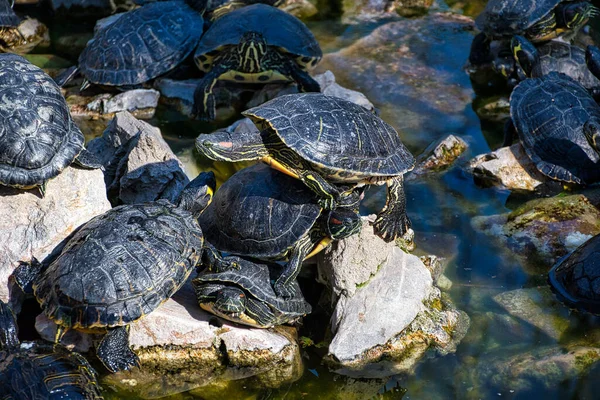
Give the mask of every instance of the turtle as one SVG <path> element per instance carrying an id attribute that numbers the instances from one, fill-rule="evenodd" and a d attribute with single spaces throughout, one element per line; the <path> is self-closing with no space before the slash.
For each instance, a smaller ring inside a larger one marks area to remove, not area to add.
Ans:
<path id="1" fill-rule="evenodd" d="M 2 52 L 0 56 L 0 184 L 23 189 L 39 187 L 43 196 L 45 189 L 45 183 L 56 176 L 66 167 L 74 162 L 86 168 L 102 168 L 101 162 L 84 148 L 84 136 L 70 115 L 69 107 L 59 88 L 49 75 L 19 55 Z"/>
<path id="2" fill-rule="evenodd" d="M 217 251 L 264 260 L 276 260 L 289 259 L 273 286 L 278 296 L 289 298 L 293 297 L 294 291 L 293 283 L 299 271 L 303 260 L 315 254 L 329 244 L 332 240 L 345 238 L 357 232 L 361 226 L 361 221 L 356 209 L 358 197 L 354 205 L 350 204 L 324 213 L 313 192 L 299 181 L 263 164 L 259 163 L 238 171 L 222 184 L 210 204 L 198 219 L 207 240 Z M 213 270 L 221 270 L 218 264 Z"/>
<path id="3" fill-rule="evenodd" d="M 548 273 L 548 281 L 552 290 L 559 299 L 570 308 L 595 314 L 600 314 L 600 235 L 596 235 L 581 245 L 570 254 L 557 262 Z"/>
<path id="4" fill-rule="evenodd" d="M 311 306 L 305 300 L 296 279 L 291 282 L 293 293 L 292 297 L 285 299 L 276 295 L 270 283 L 276 281 L 281 272 L 279 265 L 271 263 L 257 262 L 235 256 L 230 262 L 238 267 L 217 273 L 205 268 L 192 282 L 201 308 L 227 320 L 259 328 L 269 328 L 279 325 L 294 322 L 303 316 L 311 312 Z"/>
<path id="5" fill-rule="evenodd" d="M 206 31 L 199 43 L 194 55 L 194 60 L 199 69 L 206 73 L 194 91 L 193 115 L 202 120 L 213 120 L 215 116 L 215 104 L 213 88 L 218 80 L 231 81 L 241 83 L 296 82 L 300 92 L 320 92 L 320 85 L 307 73 L 322 59 L 322 52 L 318 43 L 308 28 L 297 18 L 272 6 L 258 3 L 234 10 L 217 19 Z"/>
<path id="6" fill-rule="evenodd" d="M 515 132 L 529 157 L 541 173 L 555 180 L 582 185 L 593 183 L 600 179 L 600 156 L 594 142 L 600 119 L 600 108 L 586 89 L 573 79 L 562 73 L 552 72 L 539 78 L 527 79 L 516 86 L 510 97 L 510 118 L 505 127 L 505 145 L 510 144 Z"/>
<path id="7" fill-rule="evenodd" d="M 60 345 L 53 346 L 42 342 L 28 342 L 20 343 L 18 336 L 18 329 L 15 317 L 10 307 L 0 300 L 0 390 L 3 400 L 27 400 L 44 399 L 55 400 L 68 398 L 73 399 L 102 400 L 96 372 L 83 356 Z"/>
<path id="8" fill-rule="evenodd" d="M 91 84 L 128 89 L 136 87 L 171 70 L 181 63 L 194 50 L 204 30 L 204 21 L 202 15 L 206 2 L 193 0 L 185 2 L 176 0 L 151 2 L 126 13 L 111 24 L 99 30 L 79 56 L 78 68 L 68 70 L 56 80 L 62 87 L 79 71 L 85 78 L 80 90 L 84 90 Z"/>
<path id="9" fill-rule="evenodd" d="M 36 260 L 21 263 L 13 273 L 15 282 L 27 293 L 33 292 L 45 315 L 58 325 L 55 341 L 59 343 L 63 334 L 70 328 L 92 333 L 106 333 L 96 349 L 97 356 L 107 369 L 112 372 L 129 369 L 139 364 L 139 359 L 129 347 L 129 324 L 147 315 L 169 298 L 183 285 L 192 271 L 198 266 L 203 255 L 204 236 L 195 217 L 210 201 L 215 183 L 214 173 L 201 173 L 185 187 L 177 206 L 166 200 L 119 206 L 93 218 L 72 234 L 61 249 L 56 249 L 48 262 L 41 263 Z"/>
<path id="10" fill-rule="evenodd" d="M 327 209 L 331 209 L 353 190 L 347 188 L 387 183 L 387 201 L 374 224 L 375 233 L 388 242 L 402 236 L 410 229 L 411 223 L 406 214 L 406 201 L 404 191 L 403 174 L 413 169 L 415 164 L 415 158 L 404 145 L 395 129 L 378 117 L 357 104 L 338 98 L 317 93 L 300 93 L 281 96 L 242 113 L 253 121 L 257 129 L 233 134 L 223 131 L 197 136 L 196 147 L 199 152 L 210 159 L 222 161 L 239 161 L 259 159 L 275 168 L 300 180 L 319 196 L 321 204 Z"/>
<path id="11" fill-rule="evenodd" d="M 475 36 L 471 48 L 469 59 L 472 65 L 480 65 L 490 61 L 490 45 L 492 41 L 509 39 L 515 35 L 521 35 L 535 43 L 546 41 L 561 36 L 571 36 L 592 17 L 598 15 L 598 9 L 588 1 L 574 0 L 490 0 L 483 11 L 475 20 L 477 26 L 481 32 Z M 508 41 L 505 45 L 509 45 Z"/>
<path id="12" fill-rule="evenodd" d="M 591 92 L 592 96 L 597 99 L 600 97 L 600 80 L 591 72 L 586 63 L 586 51 L 580 48 L 558 40 L 552 40 L 545 43 L 537 48 L 529 41 L 520 35 L 515 35 L 511 41 L 511 46 L 515 62 L 520 67 L 516 70 L 522 71 L 524 75 L 519 79 L 540 77 L 547 74 L 552 71 L 564 73 L 574 79 Z"/>

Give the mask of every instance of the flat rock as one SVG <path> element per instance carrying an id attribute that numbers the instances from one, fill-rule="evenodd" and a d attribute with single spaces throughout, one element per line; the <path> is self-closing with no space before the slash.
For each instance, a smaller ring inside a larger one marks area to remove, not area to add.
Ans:
<path id="1" fill-rule="evenodd" d="M 151 89 L 135 89 L 120 93 L 106 100 L 103 104 L 102 112 L 105 114 L 109 114 L 124 111 L 132 111 L 148 109 L 156 109 L 159 100 L 160 94 L 157 90 Z"/>
<path id="2" fill-rule="evenodd" d="M 189 181 L 183 170 L 183 165 L 177 158 L 163 138 L 159 129 L 147 123 L 137 119 L 127 112 L 119 112 L 113 119 L 101 137 L 93 140 L 88 145 L 88 149 L 99 157 L 105 168 L 105 180 L 109 198 L 113 204 L 131 204 L 164 199 L 174 202 L 178 197 L 181 191 Z"/>
<path id="3" fill-rule="evenodd" d="M 64 239 L 79 226 L 95 216 L 111 208 L 106 196 L 106 191 L 101 170 L 86 170 L 68 166 L 62 173 L 48 182 L 45 197 L 41 198 L 37 189 L 25 191 L 0 186 L 0 299 L 8 301 L 8 277 L 21 260 L 30 260 L 34 257 L 42 261 Z"/>
<path id="4" fill-rule="evenodd" d="M 104 382 L 143 398 L 153 398 L 186 391 L 206 384 L 215 380 L 228 379 L 238 379 L 255 375 L 271 388 L 298 379 L 302 370 L 299 348 L 291 332 L 281 329 L 251 329 L 227 322 L 215 323 L 216 318 L 202 310 L 198 305 L 190 281 L 178 293 L 149 315 L 131 325 L 130 344 L 141 360 L 141 368 L 109 375 Z M 89 335 L 73 331 L 70 337 L 64 336 L 62 343 L 79 351 L 89 351 L 91 342 Z M 39 316 L 35 327 L 44 339 L 52 340 L 56 325 L 43 316 Z"/>

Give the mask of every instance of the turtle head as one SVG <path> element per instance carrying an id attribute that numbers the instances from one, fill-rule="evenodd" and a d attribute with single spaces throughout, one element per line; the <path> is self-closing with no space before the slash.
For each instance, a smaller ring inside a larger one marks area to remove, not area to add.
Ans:
<path id="1" fill-rule="evenodd" d="M 200 173 L 195 179 L 189 182 L 181 193 L 178 206 L 189 211 L 197 218 L 212 201 L 213 194 L 216 188 L 216 180 L 213 171 Z"/>
<path id="2" fill-rule="evenodd" d="M 16 319 L 10 306 L 4 302 L 0 300 L 0 351 L 4 351 L 11 352 L 19 348 L 18 332 L 16 323 Z"/>
<path id="3" fill-rule="evenodd" d="M 588 45 L 586 52 L 586 64 L 588 68 L 596 78 L 600 79 L 600 49 L 597 47 L 592 45 Z"/>
<path id="4" fill-rule="evenodd" d="M 515 35 L 511 40 L 511 49 L 514 59 L 517 64 L 523 71 L 527 77 L 531 77 L 531 74 L 534 67 L 539 61 L 539 53 L 533 44 L 523 36 Z"/>
<path id="5" fill-rule="evenodd" d="M 600 154 L 600 125 L 599 121 L 593 120 L 587 120 L 583 127 L 584 134 L 591 147 Z"/>
<path id="6" fill-rule="evenodd" d="M 241 38 L 237 49 L 240 62 L 240 70 L 251 73 L 257 73 L 263 70 L 261 66 L 264 57 L 267 53 L 267 43 L 262 34 L 255 32 L 246 32 Z"/>
<path id="7" fill-rule="evenodd" d="M 590 18 L 598 15 L 599 10 L 587 1 L 573 1 L 571 2 L 562 2 L 556 9 L 556 13 L 557 27 L 572 30 L 576 29 L 584 25 L 588 20 Z"/>
<path id="8" fill-rule="evenodd" d="M 200 134 L 196 140 L 196 147 L 199 153 L 210 159 L 217 161 L 237 162 L 238 161 L 247 161 L 260 159 L 268 155 L 267 149 L 263 143 L 261 133 L 257 130 L 253 130 L 248 132 L 232 133 L 225 131 L 220 131 L 210 134 Z"/>
<path id="9" fill-rule="evenodd" d="M 351 209 L 345 208 L 338 208 L 330 211 L 326 223 L 326 227 L 328 236 L 336 240 L 343 239 L 353 235 L 360 231 L 362 224 L 359 214 Z"/>

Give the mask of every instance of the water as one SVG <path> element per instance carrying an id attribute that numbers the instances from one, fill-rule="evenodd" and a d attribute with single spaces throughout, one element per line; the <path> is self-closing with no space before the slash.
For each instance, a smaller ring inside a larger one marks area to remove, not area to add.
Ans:
<path id="1" fill-rule="evenodd" d="M 514 289 L 545 286 L 545 275 L 528 275 L 515 256 L 494 245 L 489 238 L 470 227 L 473 216 L 501 214 L 510 210 L 505 206 L 510 192 L 497 189 L 483 189 L 474 185 L 472 177 L 463 172 L 460 162 L 446 172 L 407 183 L 408 212 L 413 223 L 419 253 L 439 254 L 449 259 L 446 275 L 454 282 L 449 295 L 457 308 L 466 311 L 471 318 L 471 328 L 455 354 L 427 357 L 419 363 L 413 375 L 393 377 L 386 381 L 350 381 L 331 372 L 319 362 L 327 350 L 313 346 L 303 350 L 304 374 L 299 381 L 274 389 L 259 388 L 251 379 L 210 385 L 184 394 L 172 395 L 168 399 L 367 399 L 378 393 L 378 397 L 394 399 L 507 398 L 550 399 L 584 398 L 595 391 L 589 387 L 595 379 L 566 378 L 549 370 L 545 379 L 533 378 L 517 381 L 486 373 L 492 363 L 503 358 L 576 342 L 593 345 L 600 336 L 595 318 L 569 314 L 563 307 L 543 310 L 553 317 L 568 320 L 569 328 L 559 341 L 551 338 L 535 327 L 523 322 L 501 323 L 507 315 L 491 298 L 497 294 Z M 352 74 L 361 64 L 335 70 L 335 63 L 329 65 L 342 85 L 365 92 L 384 118 L 399 131 L 403 141 L 417 155 L 431 142 L 452 133 L 467 141 L 470 149 L 461 157 L 462 162 L 498 146 L 501 141 L 502 123 L 485 124 L 485 130 L 471 106 L 474 96 L 468 76 L 463 71 L 473 33 L 467 30 L 456 32 L 422 30 L 414 33 L 407 45 L 408 51 L 417 50 L 429 69 L 427 74 L 415 75 L 412 88 L 432 87 L 422 101 L 416 101 L 419 91 L 411 92 L 406 77 L 418 73 L 417 69 L 406 71 L 399 67 L 398 75 L 407 89 L 400 91 L 378 87 L 371 81 L 358 81 Z M 215 168 L 221 182 L 242 165 L 216 164 L 201 160 L 192 147 L 197 133 L 210 131 L 214 126 L 179 119 L 173 123 L 169 110 L 159 110 L 156 119 L 150 122 L 160 127 L 165 138 L 184 163 L 191 177 L 206 168 Z M 347 26 L 336 20 L 309 22 L 310 27 L 323 45 L 324 52 L 333 52 L 350 45 L 376 28 L 378 23 Z M 485 2 L 480 1 L 456 1 L 435 5 L 440 10 L 452 10 L 473 16 L 480 12 Z M 313 315 L 307 318 L 300 334 L 318 342 L 323 339 L 324 316 Z M 377 211 L 384 200 L 382 190 L 370 190 L 364 213 Z M 106 398 L 124 398 L 107 386 Z M 318 288 L 306 295 L 313 301 L 318 298 Z M 376 79 L 387 71 L 366 71 Z M 502 371 L 507 374 L 519 365 L 512 365 Z M 385 52 L 381 56 L 384 61 L 392 56 Z M 539 265 L 539 270 L 544 271 L 552 266 Z"/>

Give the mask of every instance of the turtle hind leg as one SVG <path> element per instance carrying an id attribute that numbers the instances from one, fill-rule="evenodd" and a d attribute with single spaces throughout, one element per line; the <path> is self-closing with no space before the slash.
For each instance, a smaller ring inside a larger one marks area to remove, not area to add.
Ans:
<path id="1" fill-rule="evenodd" d="M 311 235 L 307 234 L 296 243 L 294 247 L 290 251 L 289 260 L 279 276 L 273 284 L 273 288 L 276 294 L 284 299 L 288 299 L 294 297 L 296 294 L 296 289 L 293 283 L 300 271 L 302 263 L 312 248 L 314 244 L 311 239 Z"/>
<path id="2" fill-rule="evenodd" d="M 536 165 L 537 169 L 543 174 L 547 176 L 552 179 L 558 180 L 567 183 L 573 183 L 581 185 L 585 185 L 584 181 L 565 168 L 560 166 L 543 161 L 539 161 Z"/>
<path id="3" fill-rule="evenodd" d="M 391 179 L 387 183 L 387 198 L 385 206 L 378 215 L 373 225 L 375 234 L 387 242 L 391 242 L 403 236 L 411 227 L 411 223 L 406 213 L 406 199 L 404 191 L 404 185 L 403 176 L 401 175 Z"/>
<path id="4" fill-rule="evenodd" d="M 68 68 L 64 71 L 57 75 L 54 79 L 55 83 L 59 86 L 62 87 L 72 80 L 79 72 L 79 68 L 75 65 Z"/>
<path id="5" fill-rule="evenodd" d="M 215 119 L 216 115 L 216 104 L 215 97 L 213 93 L 213 89 L 220 76 L 236 67 L 237 64 L 234 60 L 234 56 L 227 58 L 227 54 L 224 54 L 223 57 L 218 58 L 214 61 L 212 69 L 204 76 L 196 88 L 193 96 L 194 100 L 192 110 L 192 115 L 197 119 L 203 121 L 210 121 Z"/>
<path id="6" fill-rule="evenodd" d="M 102 340 L 97 348 L 97 356 L 107 369 L 112 372 L 116 372 L 124 370 L 128 370 L 134 367 L 139 367 L 140 364 L 138 356 L 129 348 L 129 325 L 115 328 L 109 330 Z"/>
<path id="7" fill-rule="evenodd" d="M 34 256 L 30 262 L 21 261 L 18 267 L 14 271 L 12 275 L 15 282 L 21 289 L 24 293 L 33 295 L 33 290 L 32 286 L 34 281 L 40 273 L 42 273 L 45 268 L 43 264 L 38 261 Z"/>
<path id="8" fill-rule="evenodd" d="M 84 148 L 77 156 L 73 162 L 80 167 L 87 169 L 104 169 L 103 165 L 100 159 L 93 153 Z"/>
<path id="9" fill-rule="evenodd" d="M 299 92 L 320 92 L 321 88 L 318 82 L 312 78 L 308 72 L 304 70 L 295 62 L 287 57 L 278 57 L 274 54 L 269 67 L 272 69 L 277 71 L 283 75 L 291 78 L 298 86 Z"/>

